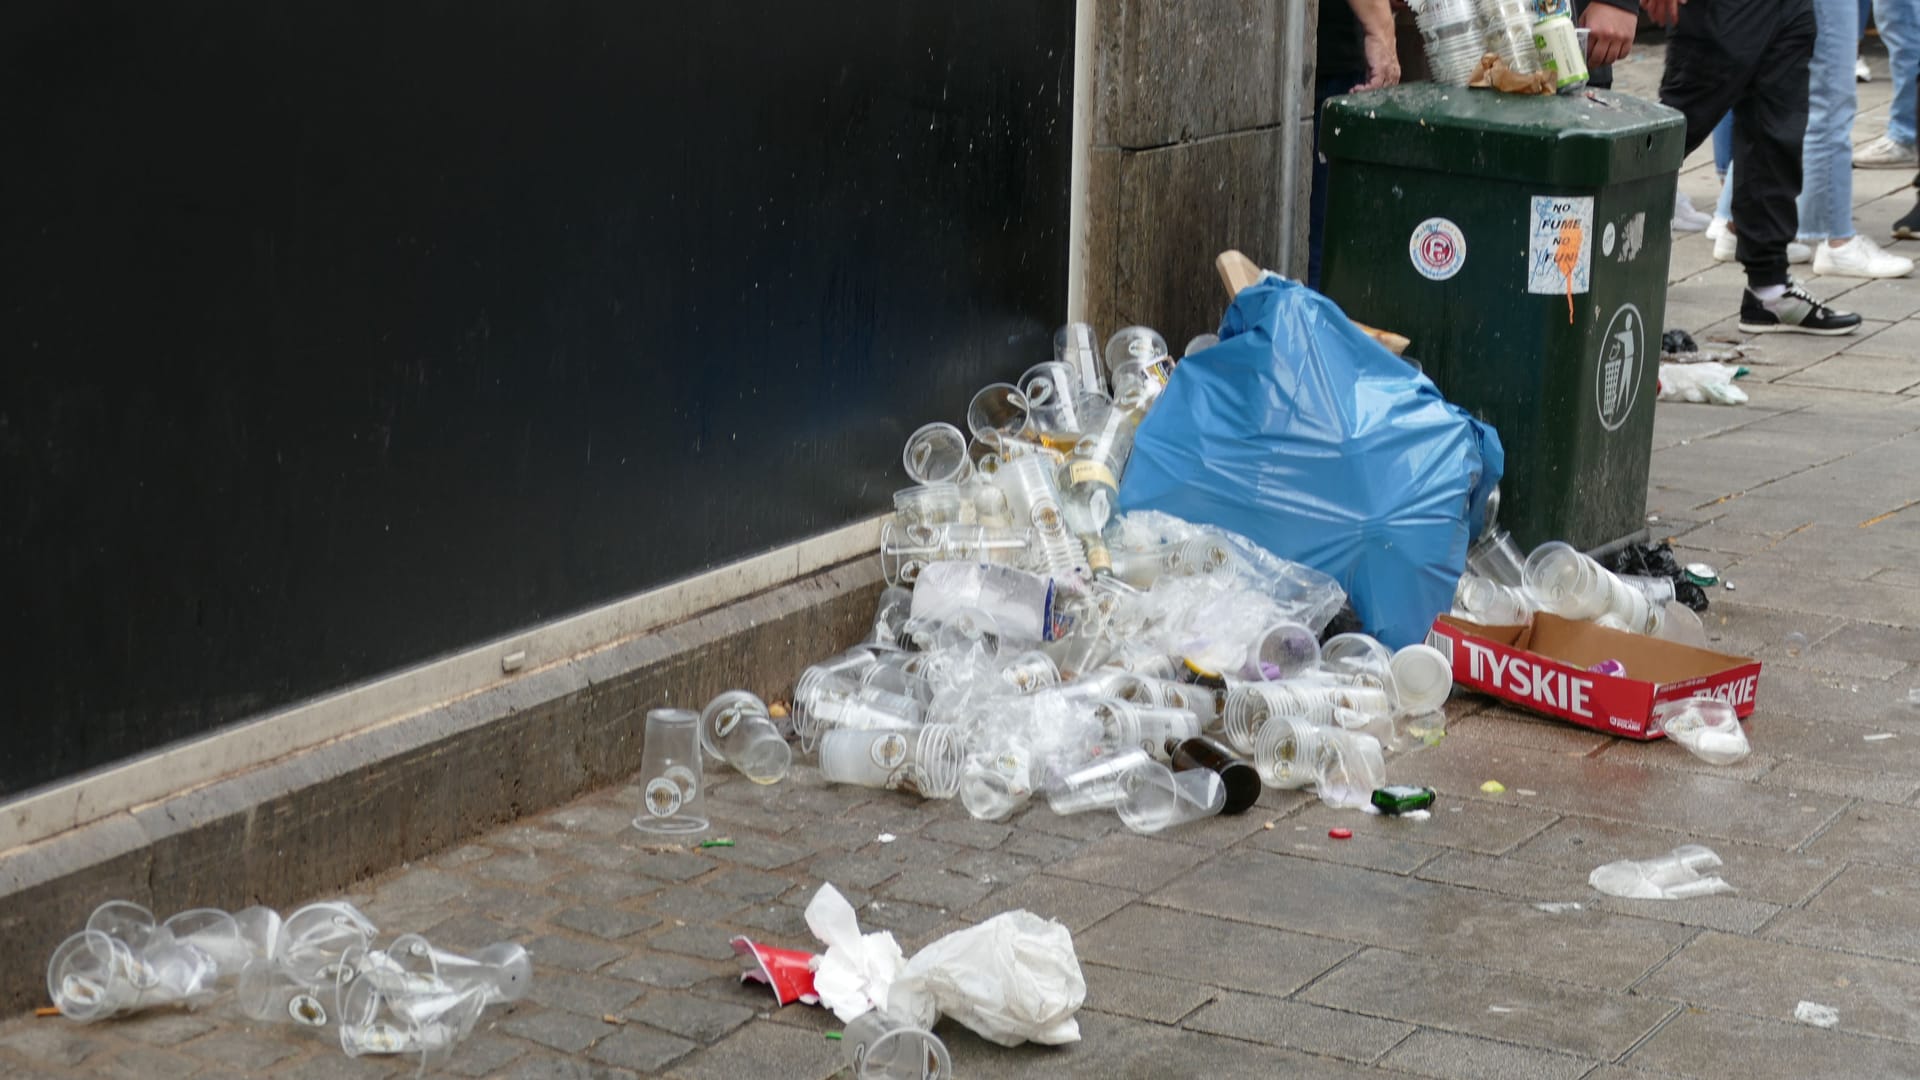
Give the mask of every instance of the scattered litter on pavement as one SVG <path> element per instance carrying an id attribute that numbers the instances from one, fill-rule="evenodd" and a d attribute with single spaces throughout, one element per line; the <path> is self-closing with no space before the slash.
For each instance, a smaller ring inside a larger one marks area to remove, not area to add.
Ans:
<path id="1" fill-rule="evenodd" d="M 891 932 L 861 933 L 853 906 L 830 884 L 822 884 L 804 910 L 804 918 L 811 932 L 827 948 L 809 964 L 813 969 L 813 989 L 821 1002 L 845 1023 L 874 1008 L 887 1009 L 891 989 L 907 961 Z"/>
<path id="2" fill-rule="evenodd" d="M 701 841 L 697 846 L 702 849 L 729 847 L 735 847 L 735 841 L 730 838 L 718 838 Z"/>
<path id="3" fill-rule="evenodd" d="M 929 1030 L 940 1015 L 954 1020 L 989 1041 L 1008 1047 L 1029 1041 L 1051 1046 L 1080 1040 L 1075 1014 L 1085 1000 L 1086 986 L 1070 932 L 1063 924 L 1016 909 L 937 939 L 910 958 L 893 987 L 894 998 L 887 1008 L 888 1014 Z"/>
<path id="4" fill-rule="evenodd" d="M 1633 899 L 1685 899 L 1735 892 L 1731 886 L 1718 876 L 1704 877 L 1699 871 L 1723 865 L 1721 859 L 1710 849 L 1700 845 L 1681 845 L 1666 855 L 1646 860 L 1622 860 L 1600 866 L 1590 874 L 1589 885 L 1608 896 Z"/>
<path id="5" fill-rule="evenodd" d="M 1525 797 L 1530 797 L 1537 796 L 1538 792 L 1532 789 L 1522 788 L 1513 789 L 1515 794 Z"/>
<path id="6" fill-rule="evenodd" d="M 1503 793 L 1508 789 L 1500 782 L 1496 780 L 1487 780 L 1480 785 L 1479 790 L 1484 793 L 1496 795 Z"/>
<path id="7" fill-rule="evenodd" d="M 1659 367 L 1657 386 L 1657 400 L 1733 406 L 1747 404 L 1749 397 L 1746 392 L 1735 384 L 1735 380 L 1748 373 L 1747 368 L 1710 362 L 1694 362 L 1685 364 L 1662 363 Z"/>
<path id="8" fill-rule="evenodd" d="M 1786 635 L 1783 641 L 1783 646 L 1788 656 L 1797 657 L 1803 653 L 1808 647 L 1808 640 L 1805 634 L 1793 632 Z"/>
<path id="9" fill-rule="evenodd" d="M 1877 733 L 1863 736 L 1863 740 L 1871 742 L 1887 740 L 1892 739 L 1896 737 L 1896 733 Z"/>
<path id="10" fill-rule="evenodd" d="M 1920 686 L 1910 687 L 1907 693 L 1907 703 L 1912 706 L 1920 707 Z"/>
<path id="11" fill-rule="evenodd" d="M 335 1026 L 344 1053 L 417 1057 L 420 1069 L 446 1062 L 477 1023 L 485 1006 L 517 1002 L 530 990 L 533 965 L 524 947 L 504 941 L 467 956 L 438 948 L 416 933 L 400 935 L 384 948 L 376 947 L 377 928 L 362 912 L 342 900 L 309 904 L 283 918 L 271 908 L 255 907 L 232 913 L 210 908 L 187 910 L 159 923 L 148 909 L 126 901 L 111 901 L 94 910 L 85 928 L 55 948 L 46 975 L 56 1011 L 82 1024 L 161 1006 L 199 1007 L 229 994 L 243 1015 L 256 1022 L 287 1021 L 309 1027 Z"/>
<path id="12" fill-rule="evenodd" d="M 1816 1027 L 1828 1029 L 1835 1028 L 1839 1021 L 1839 1014 L 1836 1008 L 1814 1002 L 1802 1000 L 1798 1004 L 1793 1015 L 1796 1020 Z"/>
<path id="13" fill-rule="evenodd" d="M 887 844 L 894 843 L 897 838 L 895 834 L 884 832 L 877 835 L 876 839 L 878 843 Z"/>
<path id="14" fill-rule="evenodd" d="M 815 955 L 803 951 L 771 947 L 737 935 L 729 943 L 737 955 L 752 958 L 754 966 L 742 972 L 740 978 L 742 983 L 759 983 L 771 988 L 780 1006 L 798 1001 L 808 1004 L 820 1004 L 820 999 L 815 989 L 812 965 Z"/>
<path id="15" fill-rule="evenodd" d="M 1533 905 L 1536 909 L 1549 914 L 1562 914 L 1584 910 L 1583 904 L 1579 902 L 1540 902 Z"/>
<path id="16" fill-rule="evenodd" d="M 1350 828 L 1342 827 L 1329 828 L 1328 836 L 1333 839 L 1340 840 L 1352 839 L 1353 833 Z"/>

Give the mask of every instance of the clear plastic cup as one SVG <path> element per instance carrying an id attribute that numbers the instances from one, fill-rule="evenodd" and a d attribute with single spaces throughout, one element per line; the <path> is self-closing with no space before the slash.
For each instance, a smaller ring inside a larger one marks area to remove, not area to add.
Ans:
<path id="1" fill-rule="evenodd" d="M 1264 681 L 1273 681 L 1298 677 L 1317 667 L 1323 658 L 1317 634 L 1307 626 L 1291 621 L 1282 621 L 1270 627 L 1261 634 L 1252 651 L 1245 674 L 1249 678 Z"/>
<path id="2" fill-rule="evenodd" d="M 1087 427 L 1080 408 L 1079 375 L 1067 363 L 1048 361 L 1035 365 L 1022 375 L 1016 386 L 1027 404 L 1028 430 L 1051 440 L 1070 441 L 1076 439 Z"/>
<path id="3" fill-rule="evenodd" d="M 639 780 L 642 787 L 642 810 L 632 823 L 637 830 L 659 835 L 686 835 L 705 831 L 709 826 L 705 811 L 700 740 L 700 715 L 686 709 L 652 709 L 646 716 Z"/>
<path id="4" fill-rule="evenodd" d="M 127 944 L 100 930 L 82 930 L 63 941 L 53 952 L 47 971 L 48 998 L 62 1015 L 77 1022 L 88 1023 L 130 1011 L 142 1005 L 142 990 L 136 983 L 141 967 Z"/>
<path id="5" fill-rule="evenodd" d="M 974 521 L 977 503 L 960 485 L 951 483 L 921 485 L 896 491 L 893 497 L 896 519 L 902 526 L 939 526 L 951 524 L 965 524 Z"/>
<path id="6" fill-rule="evenodd" d="M 1637 575 L 1615 575 L 1619 581 L 1643 593 L 1652 604 L 1663 605 L 1676 599 L 1676 588 L 1672 579 L 1665 577 Z"/>
<path id="7" fill-rule="evenodd" d="M 999 668 L 1001 679 L 1018 693 L 1029 694 L 1060 683 L 1061 674 L 1055 661 L 1046 653 L 1036 650 L 1029 650 L 1004 661 Z"/>
<path id="8" fill-rule="evenodd" d="M 1027 431 L 1029 423 L 1027 403 L 1016 386 L 1006 383 L 994 383 L 981 388 L 970 401 L 967 412 L 968 429 L 974 438 L 996 446 L 1003 446 L 1010 440 L 1017 439 Z M 1005 460 L 1006 454 L 1003 448 L 1001 455 Z"/>
<path id="9" fill-rule="evenodd" d="M 1108 389 L 1103 372 L 1100 351 L 1091 325 L 1083 322 L 1066 324 L 1057 330 L 1054 339 L 1053 356 L 1055 360 L 1065 364 L 1078 374 L 1079 381 L 1078 392 L 1084 394 L 1107 395 Z"/>
<path id="10" fill-rule="evenodd" d="M 819 742 L 819 767 L 824 780 L 864 787 L 914 792 L 934 800 L 955 796 L 964 764 L 964 746 L 957 728 L 944 724 L 930 724 L 915 730 L 832 730 L 822 735 Z"/>
<path id="11" fill-rule="evenodd" d="M 968 439 L 956 426 L 942 422 L 934 422 L 922 426 L 910 435 L 903 448 L 902 460 L 906 475 L 917 484 L 961 484 L 971 477 L 972 463 L 967 451 Z"/>
<path id="12" fill-rule="evenodd" d="M 1432 712 L 1443 706 L 1450 694 L 1453 681 L 1451 664 L 1442 652 L 1426 644 L 1415 644 L 1404 647 L 1394 654 L 1391 668 L 1397 693 L 1396 712 L 1403 715 L 1414 715 Z"/>
<path id="13" fill-rule="evenodd" d="M 1052 812 L 1062 816 L 1117 807 L 1125 797 L 1123 778 L 1132 771 L 1157 764 L 1143 748 L 1135 747 L 1118 753 L 1106 754 L 1090 763 L 1056 778 L 1044 789 Z"/>
<path id="14" fill-rule="evenodd" d="M 1123 328 L 1110 337 L 1104 349 L 1104 359 L 1110 380 L 1114 385 L 1116 401 L 1121 396 L 1118 381 L 1113 378 L 1116 370 L 1130 364 L 1150 368 L 1154 365 L 1166 365 L 1171 358 L 1165 338 L 1150 327 L 1136 325 Z"/>
<path id="15" fill-rule="evenodd" d="M 1139 747 L 1160 760 L 1167 757 L 1166 745 L 1169 739 L 1178 741 L 1200 735 L 1201 727 L 1199 719 L 1185 709 L 1134 703 L 1117 699 L 1101 699 L 1093 703 L 1093 715 L 1103 728 L 1103 744 L 1115 752 L 1132 747 Z"/>
<path id="16" fill-rule="evenodd" d="M 1520 588 L 1525 582 L 1523 569 L 1526 559 L 1508 531 L 1493 525 L 1469 549 L 1466 557 L 1468 570 L 1492 582 L 1514 588 Z"/>
<path id="17" fill-rule="evenodd" d="M 825 732 L 832 730 L 914 730 L 925 724 L 925 708 L 920 702 L 905 696 L 861 685 L 843 675 L 826 674 L 817 668 L 809 668 L 795 686 L 793 716 L 795 733 L 800 737 L 802 750 L 811 751 Z"/>
<path id="18" fill-rule="evenodd" d="M 841 1043 L 845 1062 L 854 1080 L 951 1080 L 953 1072 L 949 1053 L 940 1039 L 928 1031 L 891 1018 L 876 1008 L 850 1021 L 843 1032 Z"/>
<path id="19" fill-rule="evenodd" d="M 1454 607 L 1457 613 L 1483 626 L 1509 626 L 1524 625 L 1531 620 L 1533 606 L 1529 596 L 1524 590 L 1504 585 L 1474 574 L 1462 575 L 1456 588 Z"/>
<path id="20" fill-rule="evenodd" d="M 351 904 L 341 901 L 321 901 L 304 906 L 288 914 L 281 925 L 274 957 L 282 971 L 301 985 L 320 986 L 330 982 L 330 973 L 350 949 L 366 947 L 378 930 L 368 917 Z"/>
<path id="21" fill-rule="evenodd" d="M 1591 620 L 1607 612 L 1613 601 L 1613 588 L 1606 579 L 1611 576 L 1594 561 L 1564 542 L 1552 541 L 1537 547 L 1523 566 L 1523 575 L 1528 592 L 1544 609 L 1568 619 Z"/>
<path id="22" fill-rule="evenodd" d="M 964 766 L 958 788 L 958 797 L 970 816 L 978 820 L 1003 821 L 1028 801 L 1032 794 L 1034 765 L 1032 752 L 1023 741 L 1010 740 L 991 751 L 971 757 Z"/>
<path id="23" fill-rule="evenodd" d="M 1321 758 L 1324 752 L 1326 729 L 1296 717 L 1279 717 L 1260 727 L 1251 750 L 1254 765 L 1265 784 L 1280 789 L 1298 789 L 1308 787 L 1316 781 Z"/>
<path id="24" fill-rule="evenodd" d="M 912 596 L 911 590 L 897 585 L 892 585 L 884 589 L 877 603 L 871 631 L 865 644 L 876 645 L 888 649 L 898 649 L 901 644 L 901 634 L 907 620 L 910 616 Z"/>
<path id="25" fill-rule="evenodd" d="M 1322 732 L 1323 747 L 1315 780 L 1316 792 L 1324 803 L 1341 808 L 1356 808 L 1370 805 L 1372 793 L 1387 782 L 1383 748 L 1376 738 L 1366 733 L 1329 727 Z"/>
<path id="26" fill-rule="evenodd" d="M 995 482 L 1006 492 L 1017 523 L 1031 526 L 1039 549 L 1038 566 L 1055 579 L 1072 579 L 1086 564 L 1086 552 L 1067 526 L 1061 507 L 1060 496 L 1052 468 L 1044 457 L 1027 456 L 1009 462 L 995 475 Z"/>
<path id="27" fill-rule="evenodd" d="M 730 765 L 752 782 L 763 785 L 776 783 L 785 778 L 791 767 L 792 750 L 770 717 L 767 705 L 757 696 L 742 689 L 722 693 L 707 704 L 700 717 L 700 739 L 703 752 Z"/>
<path id="28" fill-rule="evenodd" d="M 1116 808 L 1122 822 L 1131 831 L 1143 834 L 1154 834 L 1175 826 L 1218 815 L 1225 806 L 1226 790 L 1219 774 L 1202 768 L 1175 773 L 1167 765 L 1157 762 L 1129 770 L 1121 781 L 1122 798 Z"/>

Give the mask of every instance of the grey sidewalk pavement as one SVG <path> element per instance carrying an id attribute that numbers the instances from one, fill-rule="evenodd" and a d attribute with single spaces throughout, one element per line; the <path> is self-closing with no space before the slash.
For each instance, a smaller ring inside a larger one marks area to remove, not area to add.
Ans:
<path id="1" fill-rule="evenodd" d="M 1089 986 L 1078 1045 L 1004 1050 L 942 1024 L 960 1076 L 1365 1076 L 1583 1078 L 1920 1077 L 1920 708 L 1908 703 L 1920 664 L 1920 281 L 1814 286 L 1873 319 L 1858 338 L 1763 340 L 1746 407 L 1660 405 L 1649 513 L 1688 553 L 1722 568 L 1707 625 L 1718 646 L 1765 660 L 1751 758 L 1731 768 L 1707 767 L 1674 745 L 1628 743 L 1456 695 L 1445 740 L 1392 762 L 1394 778 L 1436 786 L 1442 799 L 1426 823 L 1331 812 L 1297 793 L 1269 792 L 1251 813 L 1148 839 L 1126 833 L 1110 815 L 1059 818 L 1037 807 L 1005 826 L 971 822 L 957 805 L 824 785 L 811 765 L 770 789 L 711 771 L 713 831 L 737 846 L 699 851 L 651 851 L 627 824 L 639 805 L 634 787 L 607 790 L 361 885 L 351 894 L 388 934 L 416 930 L 453 949 L 509 938 L 526 943 L 538 965 L 532 1000 L 490 1012 L 447 1070 L 456 1075 L 522 1077 L 828 1077 L 838 1068 L 831 1015 L 740 985 L 726 939 L 739 932 L 791 947 L 811 944 L 800 910 L 821 881 L 838 885 L 870 929 L 893 929 L 907 948 L 1015 906 L 1062 920 L 1073 930 Z M 343 1058 L 332 1036 L 243 1022 L 217 1008 L 84 1026 L 23 1016 L 0 1024 L 0 1071 L 9 1077 L 338 1077 L 402 1075 L 400 1062 Z M 1668 903 L 1603 899 L 1585 884 L 1592 867 L 1696 841 L 1715 847 L 1738 894 Z M 1731 327 L 1740 281 L 1693 236 L 1676 243 L 1669 324 L 1712 335 Z M 1876 236 L 1910 203 L 1905 171 L 1856 174 L 1861 225 Z M 1857 134 L 1877 134 L 1887 98 L 1882 55 Z M 1824 1031 L 1792 1020 L 1802 999 L 1837 1008 L 1838 1028 Z M 1711 203 L 1713 174 L 1696 156 L 1682 182 L 1701 206 Z M 1658 75 L 1658 50 L 1623 66 L 1624 84 L 1646 88 Z"/>

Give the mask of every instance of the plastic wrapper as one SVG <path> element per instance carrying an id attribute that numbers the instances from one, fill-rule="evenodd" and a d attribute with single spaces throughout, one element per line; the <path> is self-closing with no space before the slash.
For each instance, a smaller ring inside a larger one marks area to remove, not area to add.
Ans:
<path id="1" fill-rule="evenodd" d="M 1632 899 L 1684 899 L 1734 892 L 1733 887 L 1718 876 L 1704 876 L 1701 871 L 1722 865 L 1720 858 L 1710 849 L 1700 845 L 1683 845 L 1660 857 L 1647 860 L 1623 860 L 1597 867 L 1590 876 L 1589 884 L 1606 895 Z"/>
<path id="2" fill-rule="evenodd" d="M 915 954 L 891 985 L 886 1013 L 926 1030 L 943 1014 L 999 1046 L 1015 1046 L 1027 1041 L 1051 1045 L 1071 1043 L 1081 1038 L 1075 1014 L 1086 998 L 1086 985 L 1069 930 L 1064 925 L 1017 909 L 939 939 Z"/>
<path id="3" fill-rule="evenodd" d="M 1659 367 L 1658 386 L 1658 400 L 1723 405 L 1741 405 L 1748 402 L 1749 396 L 1733 382 L 1744 371 L 1740 368 L 1712 362 L 1685 364 L 1662 363 Z"/>
<path id="4" fill-rule="evenodd" d="M 1750 752 L 1750 743 L 1740 724 L 1733 706 L 1716 699 L 1695 697 L 1662 705 L 1656 710 L 1656 719 L 1668 739 L 1681 745 L 1700 759 L 1716 765 L 1730 765 L 1745 759 Z"/>
<path id="5" fill-rule="evenodd" d="M 887 1009 L 895 981 L 901 976 L 906 959 L 890 931 L 862 935 L 853 907 L 831 884 L 823 884 L 805 909 L 805 920 L 817 939 L 826 945 L 815 966 L 813 989 L 821 1001 L 846 1023 L 874 1008 Z M 920 1026 L 931 1027 L 931 1020 Z"/>
<path id="6" fill-rule="evenodd" d="M 1422 640 L 1435 612 L 1447 609 L 1505 459 L 1495 432 L 1444 400 L 1432 383 L 1353 326 L 1332 302 L 1298 284 L 1270 277 L 1239 292 L 1220 327 L 1221 342 L 1176 367 L 1165 393 L 1142 423 L 1119 495 L 1123 510 L 1158 510 L 1240 534 L 1272 553 L 1324 572 L 1344 586 L 1369 632 L 1394 648 Z"/>

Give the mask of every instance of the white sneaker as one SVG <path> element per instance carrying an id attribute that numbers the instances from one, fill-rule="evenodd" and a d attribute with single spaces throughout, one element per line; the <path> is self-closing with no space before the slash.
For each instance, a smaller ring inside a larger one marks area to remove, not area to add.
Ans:
<path id="1" fill-rule="evenodd" d="M 1914 269 L 1914 262 L 1906 257 L 1887 253 L 1865 236 L 1856 235 L 1841 247 L 1836 248 L 1824 243 L 1819 244 L 1813 258 L 1813 272 L 1817 275 L 1868 278 L 1891 278 L 1908 276 Z"/>
<path id="2" fill-rule="evenodd" d="M 1920 154 L 1914 146 L 1901 144 L 1883 135 L 1857 149 L 1853 154 L 1852 163 L 1855 168 L 1912 168 L 1920 163 Z"/>
<path id="3" fill-rule="evenodd" d="M 1704 231 L 1705 235 L 1708 239 L 1718 241 L 1722 236 L 1729 235 L 1729 219 L 1714 215 Z"/>
<path id="4" fill-rule="evenodd" d="M 1856 56 L 1855 76 L 1857 83 L 1870 83 L 1872 78 L 1870 69 L 1863 56 Z"/>
<path id="5" fill-rule="evenodd" d="M 1712 217 L 1696 209 L 1688 196 L 1684 193 L 1677 193 L 1671 227 L 1672 231 L 1678 233 L 1695 233 L 1704 231 L 1711 223 Z"/>
<path id="6" fill-rule="evenodd" d="M 1717 262 L 1731 262 L 1737 258 L 1737 237 L 1730 227 L 1726 227 L 1714 240 L 1713 257 Z M 1790 241 L 1787 246 L 1788 263 L 1795 265 L 1807 263 L 1814 258 L 1814 251 L 1809 245 L 1794 241 Z"/>

